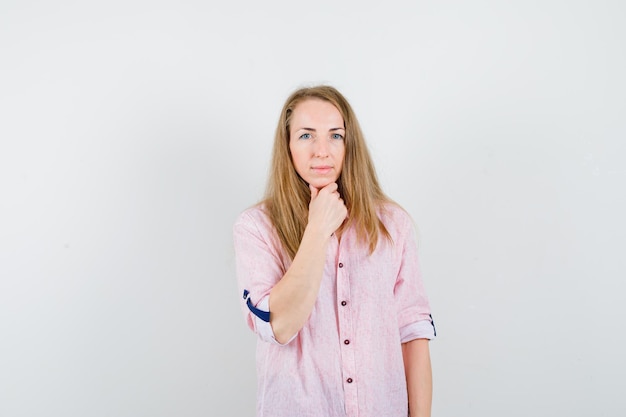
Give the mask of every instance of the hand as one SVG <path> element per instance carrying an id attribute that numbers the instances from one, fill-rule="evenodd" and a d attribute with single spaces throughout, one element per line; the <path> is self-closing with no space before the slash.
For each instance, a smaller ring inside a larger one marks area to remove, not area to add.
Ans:
<path id="1" fill-rule="evenodd" d="M 333 182 L 318 190 L 318 189 L 308 184 L 311 191 L 311 200 L 309 206 L 309 217 L 308 224 L 321 230 L 325 236 L 330 236 L 339 228 L 347 216 L 347 209 L 339 193 L 337 184 Z"/>

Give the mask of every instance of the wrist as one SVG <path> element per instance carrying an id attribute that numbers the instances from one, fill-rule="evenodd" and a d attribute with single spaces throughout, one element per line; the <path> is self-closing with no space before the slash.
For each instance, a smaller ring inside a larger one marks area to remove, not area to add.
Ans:
<path id="1" fill-rule="evenodd" d="M 303 238 L 309 238 L 316 242 L 324 243 L 328 242 L 329 238 L 332 236 L 333 232 L 329 232 L 323 228 L 314 226 L 310 222 L 306 227 L 304 233 Z"/>

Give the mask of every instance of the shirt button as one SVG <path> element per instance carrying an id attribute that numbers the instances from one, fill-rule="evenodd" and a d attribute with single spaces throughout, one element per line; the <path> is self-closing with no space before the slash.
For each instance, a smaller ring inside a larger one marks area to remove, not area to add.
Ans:
<path id="1" fill-rule="evenodd" d="M 342 306 L 346 306 L 347 304 L 347 302 L 346 301 L 342 301 L 341 304 Z"/>
<path id="2" fill-rule="evenodd" d="M 341 268 L 343 267 L 343 263 L 339 263 L 338 265 L 340 269 Z"/>
<path id="3" fill-rule="evenodd" d="M 350 340 L 346 339 L 345 341 L 344 339 L 344 344 L 348 345 L 349 343 L 350 345 Z"/>
<path id="4" fill-rule="evenodd" d="M 345 381 L 348 383 L 352 383 L 353 381 L 353 379 L 351 378 L 349 378 Z"/>

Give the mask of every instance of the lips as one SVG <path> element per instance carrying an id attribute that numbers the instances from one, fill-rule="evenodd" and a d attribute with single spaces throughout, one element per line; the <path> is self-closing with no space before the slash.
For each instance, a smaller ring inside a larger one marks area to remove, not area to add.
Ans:
<path id="1" fill-rule="evenodd" d="M 325 174 L 331 171 L 332 170 L 332 166 L 328 166 L 325 165 L 321 166 L 313 166 L 312 169 L 315 172 L 319 174 Z"/>

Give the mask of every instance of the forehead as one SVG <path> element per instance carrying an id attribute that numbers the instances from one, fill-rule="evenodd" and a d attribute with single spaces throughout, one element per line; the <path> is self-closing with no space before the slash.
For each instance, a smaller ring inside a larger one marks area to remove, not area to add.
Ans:
<path id="1" fill-rule="evenodd" d="M 344 127 L 344 122 L 340 112 L 331 102 L 320 99 L 314 98 L 307 98 L 297 104 L 293 110 L 291 117 L 291 122 L 292 128 L 307 127 L 315 127 L 305 125 L 308 123 L 333 128 Z"/>

